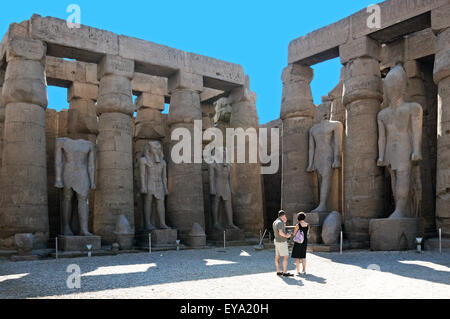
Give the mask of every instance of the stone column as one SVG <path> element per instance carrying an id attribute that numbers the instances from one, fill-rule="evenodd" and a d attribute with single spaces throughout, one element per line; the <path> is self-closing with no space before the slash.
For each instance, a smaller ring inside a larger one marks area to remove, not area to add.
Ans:
<path id="1" fill-rule="evenodd" d="M 135 191 L 135 204 L 137 210 L 135 214 L 136 229 L 139 230 L 143 228 L 143 197 L 140 193 L 140 180 L 139 161 L 143 154 L 144 147 L 149 141 L 154 140 L 162 142 L 165 137 L 165 124 L 161 113 L 165 107 L 165 93 L 167 90 L 167 83 L 152 81 L 152 91 L 143 92 L 139 96 L 136 101 L 137 117 L 135 121 L 133 156 L 134 163 Z M 153 225 L 157 224 L 152 220 Z M 156 217 L 156 213 L 151 216 Z"/>
<path id="2" fill-rule="evenodd" d="M 378 148 L 378 134 L 377 117 L 382 99 L 382 84 L 380 70 L 380 47 L 378 42 L 367 37 L 362 37 L 340 47 L 340 53 L 341 61 L 344 66 L 344 91 L 343 102 L 346 108 L 346 138 L 344 151 L 345 157 L 344 170 L 345 174 L 344 181 L 345 213 L 345 232 L 351 247 L 369 247 L 369 221 L 374 218 L 383 217 L 384 185 L 382 170 L 377 166 Z"/>
<path id="3" fill-rule="evenodd" d="M 80 82 L 73 82 L 68 90 L 68 100 L 69 104 L 68 119 L 68 129 L 69 137 L 73 139 L 83 139 L 91 142 L 96 143 L 96 137 L 98 133 L 98 120 L 95 108 L 95 103 L 98 98 L 98 85 Z"/>
<path id="4" fill-rule="evenodd" d="M 132 117 L 135 109 L 132 98 L 131 82 L 134 72 L 134 61 L 125 59 L 118 56 L 105 55 L 102 59 L 98 69 L 100 82 L 98 102 L 96 108 L 99 119 L 99 132 L 97 140 L 97 175 L 93 224 L 94 234 L 102 237 L 102 241 L 107 244 L 111 244 L 115 239 L 114 231 L 117 218 L 121 214 L 127 218 L 134 231 L 133 169 L 132 146 Z"/>
<path id="5" fill-rule="evenodd" d="M 445 6 L 432 11 L 432 28 L 437 36 L 437 41 L 434 70 L 434 80 L 438 87 L 438 123 L 437 136 L 438 140 L 437 153 L 436 215 L 436 227 L 442 229 L 443 236 L 450 237 L 450 22 L 448 18 L 450 14 L 450 5 Z"/>
<path id="6" fill-rule="evenodd" d="M 261 167 L 258 154 L 256 153 L 257 163 L 250 163 L 250 153 L 251 149 L 248 140 L 245 144 L 246 159 L 245 163 L 236 163 L 237 153 L 233 161 L 232 183 L 233 193 L 233 212 L 235 224 L 249 236 L 259 236 L 259 232 L 264 230 L 263 184 L 261 172 Z M 232 110 L 230 122 L 230 128 L 238 129 L 241 128 L 245 131 L 249 129 L 254 129 L 257 134 L 259 127 L 259 120 L 256 108 L 256 94 L 250 90 L 250 84 L 247 76 L 245 86 L 232 90 L 229 98 L 232 106 Z M 235 138 L 235 151 L 237 146 Z"/>
<path id="7" fill-rule="evenodd" d="M 4 77 L 5 75 L 3 70 L 0 70 L 0 168 L 1 166 L 2 161 L 3 141 L 4 130 L 5 114 L 5 105 L 3 101 L 2 92 L 3 85 L 4 81 Z"/>
<path id="8" fill-rule="evenodd" d="M 296 213 L 302 211 L 307 213 L 314 209 L 315 199 L 315 194 L 317 191 L 317 181 L 315 181 L 313 174 L 309 174 L 306 170 L 308 165 L 309 131 L 312 126 L 315 112 L 315 106 L 313 102 L 310 84 L 313 77 L 313 69 L 309 67 L 295 64 L 292 64 L 285 68 L 282 75 L 283 87 L 281 110 L 282 130 L 282 164 L 281 207 L 290 215 L 288 219 L 292 220 Z"/>
<path id="9" fill-rule="evenodd" d="M 422 155 L 423 159 L 419 166 L 413 166 L 413 180 L 416 187 L 421 185 L 421 204 L 417 213 L 420 219 L 420 226 L 419 230 L 422 236 L 431 237 L 436 233 L 435 220 L 435 201 L 432 180 L 432 167 L 435 165 L 431 162 L 430 151 L 430 142 L 431 140 L 426 127 L 424 127 L 422 135 Z M 424 124 L 428 122 L 427 119 L 430 115 L 426 98 L 425 85 L 420 62 L 416 60 L 404 62 L 404 67 L 408 77 L 408 99 L 421 105 L 423 109 L 424 119 Z"/>
<path id="10" fill-rule="evenodd" d="M 45 69 L 46 46 L 43 42 L 26 38 L 16 37 L 9 40 L 7 50 L 7 65 L 3 93 L 3 99 L 6 106 L 5 114 L 3 155 L 1 179 L 0 222 L 0 248 L 14 248 L 14 233 L 32 233 L 34 237 L 34 248 L 43 248 L 47 246 L 49 234 L 47 188 L 46 144 L 45 129 L 45 110 L 47 106 L 47 99 Z"/>
<path id="11" fill-rule="evenodd" d="M 194 121 L 202 121 L 202 115 L 200 101 L 200 93 L 203 89 L 203 79 L 201 76 L 180 70 L 173 76 L 169 80 L 169 92 L 171 95 L 171 102 L 169 110 L 168 121 L 171 134 L 176 128 L 187 129 L 190 133 L 192 142 L 191 159 L 191 163 L 175 164 L 171 155 L 168 159 L 168 188 L 169 194 L 167 200 L 167 221 L 173 227 L 179 230 L 179 238 L 184 242 L 187 238 L 188 234 L 192 228 L 194 223 L 198 223 L 205 230 L 205 226 L 202 174 L 202 163 L 194 163 Z M 176 141 L 170 141 L 170 155 L 173 146 L 179 142 Z M 197 147 L 202 147 L 201 136 Z"/>

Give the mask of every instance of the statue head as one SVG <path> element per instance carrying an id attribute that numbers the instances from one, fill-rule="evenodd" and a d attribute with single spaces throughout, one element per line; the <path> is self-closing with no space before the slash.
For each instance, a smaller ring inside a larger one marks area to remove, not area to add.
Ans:
<path id="1" fill-rule="evenodd" d="M 322 97 L 322 104 L 320 104 L 316 109 L 315 120 L 316 124 L 322 121 L 329 121 L 331 117 L 331 107 L 332 99 L 330 99 L 327 95 L 326 97 Z"/>
<path id="2" fill-rule="evenodd" d="M 402 65 L 398 64 L 389 71 L 384 81 L 384 95 L 387 101 L 386 102 L 387 105 L 392 106 L 392 102 L 399 101 L 403 101 L 407 94 L 407 90 L 408 78 L 405 70 Z"/>
<path id="3" fill-rule="evenodd" d="M 232 110 L 231 106 L 228 99 L 228 98 L 223 97 L 225 98 L 221 98 L 214 103 L 216 113 L 214 117 L 214 123 L 216 124 L 219 122 L 223 122 L 227 123 L 230 122 Z"/>
<path id="4" fill-rule="evenodd" d="M 146 144 L 144 150 L 144 154 L 146 157 L 153 158 L 153 160 L 157 163 L 161 162 L 164 156 L 163 157 L 162 147 L 161 143 L 157 141 L 150 141 L 150 142 Z"/>

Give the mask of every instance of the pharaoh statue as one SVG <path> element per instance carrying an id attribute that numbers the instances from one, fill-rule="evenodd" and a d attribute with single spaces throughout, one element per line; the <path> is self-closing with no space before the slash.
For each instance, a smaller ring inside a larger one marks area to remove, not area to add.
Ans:
<path id="1" fill-rule="evenodd" d="M 95 145 L 89 141 L 83 140 L 74 140 L 67 138 L 58 138 L 56 141 L 55 160 L 56 178 L 55 187 L 63 189 L 62 220 L 62 234 L 65 236 L 73 236 L 73 232 L 71 228 L 72 212 L 72 201 L 74 194 L 76 194 L 78 209 L 79 227 L 80 229 L 79 236 L 93 236 L 88 231 L 88 219 L 89 215 L 88 198 L 89 191 L 95 189 Z"/>
<path id="2" fill-rule="evenodd" d="M 153 230 L 157 228 L 152 224 L 151 219 L 153 211 L 153 201 L 156 205 L 156 210 L 158 217 L 158 229 L 170 229 L 165 222 L 165 197 L 168 193 L 167 184 L 167 172 L 166 163 L 163 157 L 162 146 L 160 142 L 156 141 L 151 141 L 144 147 L 144 153 L 140 160 L 140 168 L 141 194 L 145 194 L 144 209 L 144 224 L 146 230 Z"/>
<path id="3" fill-rule="evenodd" d="M 339 121 L 330 121 L 331 111 L 331 103 L 324 102 L 318 109 L 319 122 L 310 129 L 309 136 L 309 165 L 307 169 L 308 172 L 316 172 L 318 177 L 320 191 L 319 195 L 320 205 L 312 211 L 315 212 L 326 212 L 330 210 L 327 206 L 327 202 L 330 195 L 333 179 L 334 170 L 341 167 L 342 140 L 343 130 L 343 125 Z"/>
<path id="4" fill-rule="evenodd" d="M 232 197 L 232 166 L 227 160 L 226 148 L 222 147 L 218 147 L 214 150 L 219 154 L 215 154 L 213 162 L 209 166 L 210 193 L 213 197 L 212 206 L 212 222 L 215 230 L 232 229 L 239 229 L 233 222 Z M 219 217 L 219 211 L 221 203 L 223 204 L 226 220 L 226 224 L 222 226 Z"/>
<path id="5" fill-rule="evenodd" d="M 379 143 L 379 156 L 377 165 L 381 167 L 387 167 L 390 173 L 393 193 L 395 202 L 395 211 L 389 218 L 401 218 L 416 217 L 413 208 L 411 204 L 418 195 L 413 192 L 416 188 L 421 188 L 414 184 L 420 183 L 420 178 L 415 178 L 415 172 L 414 168 L 422 158 L 421 150 L 422 136 L 422 128 L 423 112 L 422 107 L 418 103 L 406 102 L 405 99 L 407 92 L 407 75 L 404 69 L 401 65 L 397 65 L 388 73 L 384 82 L 384 94 L 386 99 L 385 104 L 388 106 L 378 114 Z"/>

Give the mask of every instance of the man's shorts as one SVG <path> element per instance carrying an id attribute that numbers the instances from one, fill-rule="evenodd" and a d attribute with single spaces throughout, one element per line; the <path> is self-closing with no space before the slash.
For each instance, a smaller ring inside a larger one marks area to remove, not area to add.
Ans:
<path id="1" fill-rule="evenodd" d="M 285 257 L 289 255 L 288 243 L 286 242 L 276 242 L 275 240 L 274 245 L 275 243 L 275 248 L 276 256 Z"/>

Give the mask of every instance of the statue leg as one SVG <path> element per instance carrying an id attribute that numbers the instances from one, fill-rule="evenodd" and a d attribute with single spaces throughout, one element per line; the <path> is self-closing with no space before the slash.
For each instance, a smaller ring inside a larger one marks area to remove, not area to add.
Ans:
<path id="1" fill-rule="evenodd" d="M 410 184 L 411 178 L 411 168 L 406 168 L 408 169 L 395 170 L 396 175 L 395 196 L 396 208 L 394 212 L 389 218 L 406 218 L 411 217 L 410 200 L 410 192 L 411 182 Z"/>
<path id="2" fill-rule="evenodd" d="M 163 199 L 156 199 L 157 209 L 158 216 L 159 220 L 159 228 L 162 229 L 169 229 L 171 228 L 167 226 L 165 222 L 165 204 Z"/>
<path id="3" fill-rule="evenodd" d="M 216 195 L 213 196 L 212 207 L 212 218 L 213 228 L 217 230 L 222 230 L 222 228 L 218 220 L 219 207 L 220 201 L 220 196 Z"/>
<path id="4" fill-rule="evenodd" d="M 63 190 L 63 194 L 62 215 L 62 234 L 65 236 L 73 236 L 73 233 L 70 226 L 70 223 L 72 215 L 72 200 L 73 192 L 72 188 L 64 188 Z"/>
<path id="5" fill-rule="evenodd" d="M 230 200 L 224 200 L 224 205 L 227 217 L 227 221 L 228 223 L 227 228 L 234 229 L 239 229 L 235 224 L 234 226 L 233 220 L 232 201 Z"/>
<path id="6" fill-rule="evenodd" d="M 330 178 L 331 180 L 331 174 L 329 174 L 328 169 L 323 175 L 321 171 L 317 171 L 320 192 L 319 197 L 319 206 L 312 211 L 314 212 L 326 212 L 327 210 L 327 201 L 330 191 L 331 183 Z"/>
<path id="7" fill-rule="evenodd" d="M 157 228 L 151 223 L 152 204 L 153 202 L 153 196 L 152 194 L 148 194 L 145 196 L 144 207 L 144 216 L 145 230 L 153 230 Z"/>
<path id="8" fill-rule="evenodd" d="M 80 228 L 80 236 L 93 236 L 88 230 L 88 223 L 89 213 L 88 200 L 87 196 L 83 196 L 77 193 L 78 207 L 79 222 Z"/>

